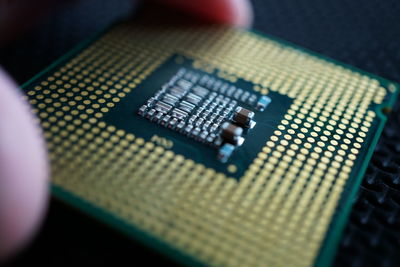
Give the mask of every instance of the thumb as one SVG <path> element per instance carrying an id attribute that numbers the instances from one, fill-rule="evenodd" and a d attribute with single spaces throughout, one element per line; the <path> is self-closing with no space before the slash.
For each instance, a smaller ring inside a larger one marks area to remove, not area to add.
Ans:
<path id="1" fill-rule="evenodd" d="M 39 128 L 34 122 L 34 118 L 27 103 L 23 99 L 14 82 L 0 69 L 0 262 L 21 248 L 30 238 L 37 228 L 46 206 L 48 189 L 48 169 L 44 143 L 41 138 Z"/>

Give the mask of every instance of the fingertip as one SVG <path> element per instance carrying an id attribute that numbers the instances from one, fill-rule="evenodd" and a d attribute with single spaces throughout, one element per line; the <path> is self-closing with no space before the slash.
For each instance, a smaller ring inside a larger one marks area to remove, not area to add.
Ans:
<path id="1" fill-rule="evenodd" d="M 39 128 L 34 121 L 34 118 L 27 103 L 23 99 L 16 86 L 6 74 L 0 70 L 0 262 L 5 260 L 23 247 L 31 238 L 37 229 L 44 214 L 47 201 L 48 189 L 48 169 L 45 146 L 41 136 Z"/>
<path id="2" fill-rule="evenodd" d="M 253 25 L 254 13 L 251 3 L 247 0 L 231 0 L 231 15 L 232 13 L 231 19 L 231 23 L 235 26 L 245 28 L 249 28 Z"/>
<path id="3" fill-rule="evenodd" d="M 227 24 L 238 27 L 248 28 L 252 26 L 253 20 L 253 11 L 252 6 L 249 0 L 177 0 L 158 0 L 158 2 L 165 3 L 206 20 L 215 23 Z"/>

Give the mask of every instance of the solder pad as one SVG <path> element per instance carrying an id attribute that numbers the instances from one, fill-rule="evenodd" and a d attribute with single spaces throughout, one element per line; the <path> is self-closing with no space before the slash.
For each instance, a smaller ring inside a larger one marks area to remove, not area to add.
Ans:
<path id="1" fill-rule="evenodd" d="M 395 101 L 397 86 L 390 82 L 257 33 L 217 26 L 155 24 L 145 19 L 120 23 L 79 47 L 24 85 L 29 100 L 40 119 L 50 152 L 54 195 L 185 263 L 238 266 L 304 266 L 329 264 L 351 205 L 351 199 L 357 188 L 386 119 L 381 110 L 391 106 Z M 272 102 L 263 113 L 256 114 L 258 122 L 253 134 L 227 163 L 218 162 L 208 147 L 144 119 L 137 114 L 137 109 L 156 89 L 182 65 L 206 73 L 260 95 L 271 96 Z"/>

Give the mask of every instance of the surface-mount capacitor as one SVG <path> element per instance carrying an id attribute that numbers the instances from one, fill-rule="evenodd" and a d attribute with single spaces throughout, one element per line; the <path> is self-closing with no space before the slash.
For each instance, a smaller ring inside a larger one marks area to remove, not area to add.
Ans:
<path id="1" fill-rule="evenodd" d="M 241 145 L 242 140 L 243 138 L 242 136 L 243 132 L 243 128 L 228 122 L 224 122 L 221 127 L 221 136 L 224 141 L 228 143 L 230 143 L 234 145 Z"/>
<path id="2" fill-rule="evenodd" d="M 239 107 L 236 108 L 233 117 L 233 119 L 235 123 L 242 127 L 249 128 L 253 128 L 255 124 L 255 122 L 253 119 L 255 115 L 255 113 L 254 112 L 239 106 Z"/>

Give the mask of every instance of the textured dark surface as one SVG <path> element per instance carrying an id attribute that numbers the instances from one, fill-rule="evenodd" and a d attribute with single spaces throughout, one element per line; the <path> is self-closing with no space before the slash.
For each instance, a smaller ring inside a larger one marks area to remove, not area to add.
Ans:
<path id="1" fill-rule="evenodd" d="M 400 83 L 400 2 L 396 0 L 363 0 L 254 0 L 256 20 L 255 29 L 268 33 L 383 77 Z M 400 266 L 400 107 L 398 103 L 385 128 L 362 185 L 340 244 L 334 266 Z M 11 266 L 23 265 L 58 266 L 90 265 L 103 266 L 113 265 L 120 266 L 131 266 L 137 264 L 144 258 L 148 264 L 170 263 L 166 259 L 94 222 L 59 203 L 53 201 L 43 229 L 31 247 L 13 262 Z M 67 51 L 74 45 L 110 23 L 118 16 L 129 14 L 131 7 L 131 0 L 108 1 L 104 0 L 87 0 L 72 3 L 45 22 L 35 31 L 0 51 L 0 62 L 14 77 L 20 83 L 24 82 Z"/>
<path id="2" fill-rule="evenodd" d="M 400 266 L 400 259 L 399 255 L 400 247 L 400 115 L 400 106 L 398 102 L 394 111 L 390 117 L 382 136 L 377 146 L 354 204 L 349 221 L 342 238 L 337 256 L 336 257 L 335 266 L 352 266 L 356 267 L 367 266 Z"/>

